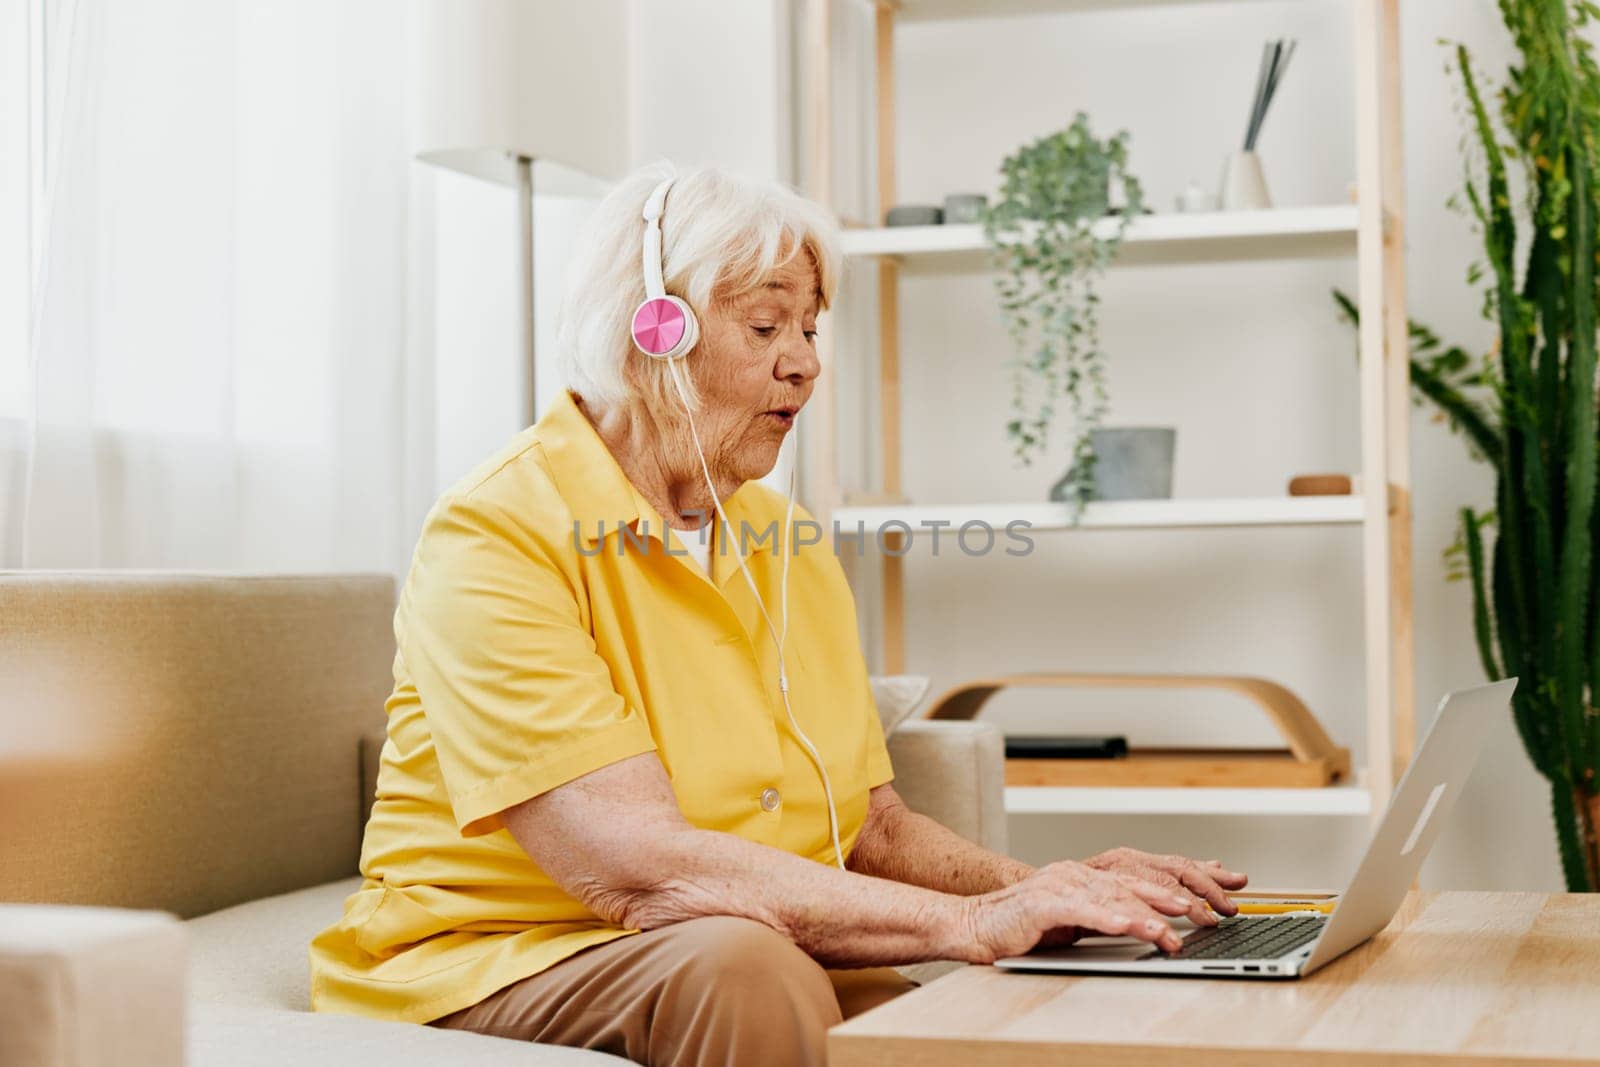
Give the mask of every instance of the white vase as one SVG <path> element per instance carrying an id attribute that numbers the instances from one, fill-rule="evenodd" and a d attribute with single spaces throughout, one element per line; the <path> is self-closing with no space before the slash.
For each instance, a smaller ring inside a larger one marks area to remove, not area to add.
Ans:
<path id="1" fill-rule="evenodd" d="M 1230 155 L 1225 162 L 1221 185 L 1221 205 L 1223 210 L 1250 210 L 1267 209 L 1272 206 L 1259 156 L 1251 151 L 1239 151 Z"/>

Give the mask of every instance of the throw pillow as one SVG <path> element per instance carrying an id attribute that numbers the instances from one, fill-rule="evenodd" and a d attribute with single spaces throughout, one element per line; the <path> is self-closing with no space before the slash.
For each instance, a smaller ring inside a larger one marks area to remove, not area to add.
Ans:
<path id="1" fill-rule="evenodd" d="M 888 736 L 917 709 L 927 692 L 931 680 L 928 676 L 914 675 L 895 675 L 891 676 L 871 676 L 869 680 L 873 696 L 880 718 L 884 735 Z"/>

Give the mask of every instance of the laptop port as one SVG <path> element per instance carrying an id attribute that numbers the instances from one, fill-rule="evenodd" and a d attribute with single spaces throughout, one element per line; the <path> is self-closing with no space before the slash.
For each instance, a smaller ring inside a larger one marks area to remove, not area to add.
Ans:
<path id="1" fill-rule="evenodd" d="M 1258 965 L 1247 965 L 1249 964 L 1243 966 L 1243 970 L 1248 973 L 1259 973 L 1262 968 Z"/>
<path id="2" fill-rule="evenodd" d="M 1202 971 L 1228 972 L 1231 973 L 1234 968 L 1230 965 L 1222 965 L 1202 964 Z"/>

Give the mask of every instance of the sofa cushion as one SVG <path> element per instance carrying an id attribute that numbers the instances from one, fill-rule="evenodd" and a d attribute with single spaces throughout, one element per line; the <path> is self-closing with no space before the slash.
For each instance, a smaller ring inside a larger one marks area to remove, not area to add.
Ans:
<path id="1" fill-rule="evenodd" d="M 392 684 L 394 579 L 388 575 L 248 576 L 130 572 L 0 573 L 0 698 L 19 726 L 0 749 L 0 900 L 84 904 L 170 911 L 182 917 L 355 874 L 362 836 L 358 737 L 382 716 Z"/>
<path id="2" fill-rule="evenodd" d="M 190 968 L 190 1067 L 305 1065 L 311 1067 L 381 1061 L 387 1067 L 438 1067 L 442 1064 L 469 1063 L 479 1066 L 624 1062 L 605 1054 L 522 1042 L 418 1025 L 310 1012 L 308 946 L 313 937 L 342 913 L 344 899 L 362 884 L 358 876 L 243 904 L 189 921 Z"/>
<path id="3" fill-rule="evenodd" d="M 357 876 L 281 895 L 256 900 L 188 921 L 191 968 L 190 998 L 193 1003 L 309 1012 L 309 941 L 341 916 L 345 899 L 362 885 L 362 879 Z"/>
<path id="4" fill-rule="evenodd" d="M 869 680 L 873 696 L 885 737 L 892 736 L 895 731 L 917 708 L 927 693 L 931 680 L 927 675 L 900 674 L 896 675 L 872 675 Z"/>

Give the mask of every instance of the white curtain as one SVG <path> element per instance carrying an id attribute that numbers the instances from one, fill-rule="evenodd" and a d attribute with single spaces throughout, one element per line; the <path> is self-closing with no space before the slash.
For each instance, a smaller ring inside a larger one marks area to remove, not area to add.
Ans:
<path id="1" fill-rule="evenodd" d="M 17 254 L 3 251 L 0 368 L 0 566 L 307 571 L 366 569 L 402 572 L 433 489 L 428 302 L 407 296 L 427 289 L 432 188 L 407 152 L 408 5 L 386 0 L 2 0 L 5 59 L 27 55 L 31 78 L 6 73 L 0 247 L 23 214 L 30 220 L 26 308 L 17 310 Z M 23 80 L 34 122 L 18 135 L 15 86 Z M 18 146 L 29 154 L 27 168 L 14 165 Z"/>

